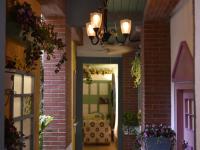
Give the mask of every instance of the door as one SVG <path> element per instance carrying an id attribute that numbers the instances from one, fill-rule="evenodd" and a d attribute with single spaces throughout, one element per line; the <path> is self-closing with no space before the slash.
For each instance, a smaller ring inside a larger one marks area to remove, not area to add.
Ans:
<path id="1" fill-rule="evenodd" d="M 184 129 L 184 148 L 187 150 L 194 150 L 194 94 L 192 90 L 190 91 L 184 91 L 183 94 L 183 113 L 184 127 L 183 125 Z"/>
<path id="2" fill-rule="evenodd" d="M 118 150 L 122 150 L 123 149 L 123 145 L 122 143 L 123 139 L 122 120 L 122 113 L 123 115 L 122 108 L 122 101 L 121 103 L 122 95 L 122 59 L 120 58 L 91 58 L 83 57 L 85 58 L 78 57 L 77 60 L 77 68 L 76 91 L 76 113 L 75 111 L 76 115 L 75 128 L 76 128 L 75 135 L 76 135 L 75 140 L 75 144 L 76 150 L 83 150 L 84 143 L 83 142 L 83 115 L 82 117 L 83 111 L 83 64 L 117 64 L 118 66 L 118 100 L 119 98 L 118 105 L 118 128 L 117 126 L 118 132 L 117 134 L 118 138 L 118 142 L 117 144 Z"/>

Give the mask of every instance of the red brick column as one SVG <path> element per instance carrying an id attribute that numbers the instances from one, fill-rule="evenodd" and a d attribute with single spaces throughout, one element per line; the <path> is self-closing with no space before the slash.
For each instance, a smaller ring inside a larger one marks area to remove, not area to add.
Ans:
<path id="1" fill-rule="evenodd" d="M 143 111 L 144 123 L 163 123 L 170 124 L 171 107 L 170 94 L 170 78 L 171 80 L 170 71 L 170 60 L 171 62 L 170 55 L 170 26 L 169 22 L 165 21 L 144 21 L 143 40 L 142 58 L 143 66 L 143 83 L 142 88 L 143 86 Z"/>
<path id="2" fill-rule="evenodd" d="M 67 71 L 65 63 L 64 65 L 63 63 L 62 68 L 59 73 L 55 74 L 54 69 L 55 71 L 55 66 L 57 63 L 61 54 L 58 50 L 55 54 L 56 58 L 49 61 L 44 56 L 44 64 L 43 62 L 44 70 L 44 114 L 53 116 L 54 120 L 53 121 L 45 131 L 44 133 L 44 137 L 43 146 L 44 150 L 62 150 L 66 149 L 67 145 L 67 141 L 69 134 L 71 135 L 69 131 L 68 122 L 67 117 L 70 119 L 70 118 L 67 114 L 67 112 L 69 112 L 70 107 L 68 103 L 67 94 L 68 94 L 66 89 L 67 81 L 66 77 Z M 66 45 L 66 50 L 68 50 L 68 45 L 70 48 L 70 43 L 68 39 L 66 38 L 70 38 L 70 32 L 69 34 L 66 28 L 66 26 L 65 19 L 61 18 L 48 18 L 46 22 L 55 25 L 55 31 L 58 32 L 58 37 L 63 39 L 63 40 Z"/>
<path id="3" fill-rule="evenodd" d="M 136 88 L 134 88 L 133 79 L 131 76 L 131 63 L 133 60 L 135 56 L 135 53 L 133 52 L 131 53 L 125 54 L 123 57 L 123 111 L 126 112 L 137 112 L 138 110 L 138 89 Z M 131 150 L 132 147 L 134 142 L 134 138 L 135 137 L 131 136 L 124 135 L 123 138 L 123 150 Z"/>

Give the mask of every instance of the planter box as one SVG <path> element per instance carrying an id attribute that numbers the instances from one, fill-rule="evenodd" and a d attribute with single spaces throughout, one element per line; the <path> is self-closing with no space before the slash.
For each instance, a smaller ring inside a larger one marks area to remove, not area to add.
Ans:
<path id="1" fill-rule="evenodd" d="M 171 143 L 169 139 L 161 137 L 159 138 L 153 137 L 151 138 L 147 138 L 145 141 L 145 150 L 171 150 Z"/>

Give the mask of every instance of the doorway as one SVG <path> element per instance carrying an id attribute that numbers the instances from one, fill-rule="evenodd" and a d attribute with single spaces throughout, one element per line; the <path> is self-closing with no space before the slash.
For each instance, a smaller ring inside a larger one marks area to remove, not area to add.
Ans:
<path id="1" fill-rule="evenodd" d="M 96 150 L 100 149 L 109 150 L 122 150 L 122 114 L 121 99 L 122 95 L 121 84 L 122 73 L 121 58 L 88 58 L 78 57 L 77 62 L 77 81 L 76 107 L 76 144 L 76 150 Z M 96 75 L 89 76 L 85 71 L 89 69 L 98 72 Z M 103 71 L 103 73 L 98 73 Z M 116 89 L 116 84 L 118 85 Z"/>
<path id="2" fill-rule="evenodd" d="M 194 150 L 194 111 L 194 91 L 191 89 L 181 89 L 177 90 L 177 149 L 184 150 Z"/>

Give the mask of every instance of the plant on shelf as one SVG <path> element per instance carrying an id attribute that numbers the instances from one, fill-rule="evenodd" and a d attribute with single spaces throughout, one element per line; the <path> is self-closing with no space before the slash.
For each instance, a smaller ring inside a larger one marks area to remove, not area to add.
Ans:
<path id="1" fill-rule="evenodd" d="M 45 23 L 44 19 L 41 17 L 36 16 L 31 7 L 31 5 L 25 2 L 22 4 L 15 0 L 14 0 L 8 10 L 8 15 L 7 19 L 8 29 L 7 31 L 9 31 L 9 24 L 10 22 L 14 22 L 19 29 L 19 35 L 17 35 L 22 42 L 24 46 L 25 60 L 25 66 L 26 70 L 30 70 L 35 69 L 37 59 L 38 60 L 39 60 L 42 54 L 45 53 L 47 54 L 47 60 L 49 60 L 56 57 L 54 56 L 55 50 L 63 51 L 60 59 L 56 65 L 55 73 L 60 72 L 61 66 L 66 60 L 66 56 L 64 49 L 65 46 L 61 38 L 58 38 L 58 34 L 54 30 L 54 26 L 50 24 Z M 14 65 L 12 69 L 16 69 Z"/>
<path id="2" fill-rule="evenodd" d="M 25 145 L 23 141 L 22 140 L 24 135 L 23 134 L 23 133 L 17 131 L 16 126 L 15 128 L 13 119 L 11 119 L 5 118 L 5 150 L 17 150 L 22 148 L 20 147 L 25 147 Z"/>
<path id="3" fill-rule="evenodd" d="M 135 149 L 141 150 L 142 144 L 144 146 L 146 150 L 171 150 L 175 144 L 176 142 L 176 133 L 171 128 L 167 126 L 162 124 L 158 125 L 152 124 L 146 124 L 145 127 L 144 131 L 137 135 L 137 136 L 135 144 Z"/>
<path id="4" fill-rule="evenodd" d="M 126 135 L 130 134 L 128 135 L 136 135 L 137 133 L 137 129 L 135 129 L 139 126 L 139 122 L 137 113 L 129 112 L 125 112 L 123 115 L 123 126 L 124 134 Z"/>
<path id="5" fill-rule="evenodd" d="M 136 54 L 134 58 L 134 59 L 131 64 L 132 64 L 131 71 L 131 76 L 133 77 L 134 81 L 134 87 L 136 87 L 136 88 L 140 86 L 141 82 L 141 63 L 140 56 L 139 52 L 136 52 Z"/>

